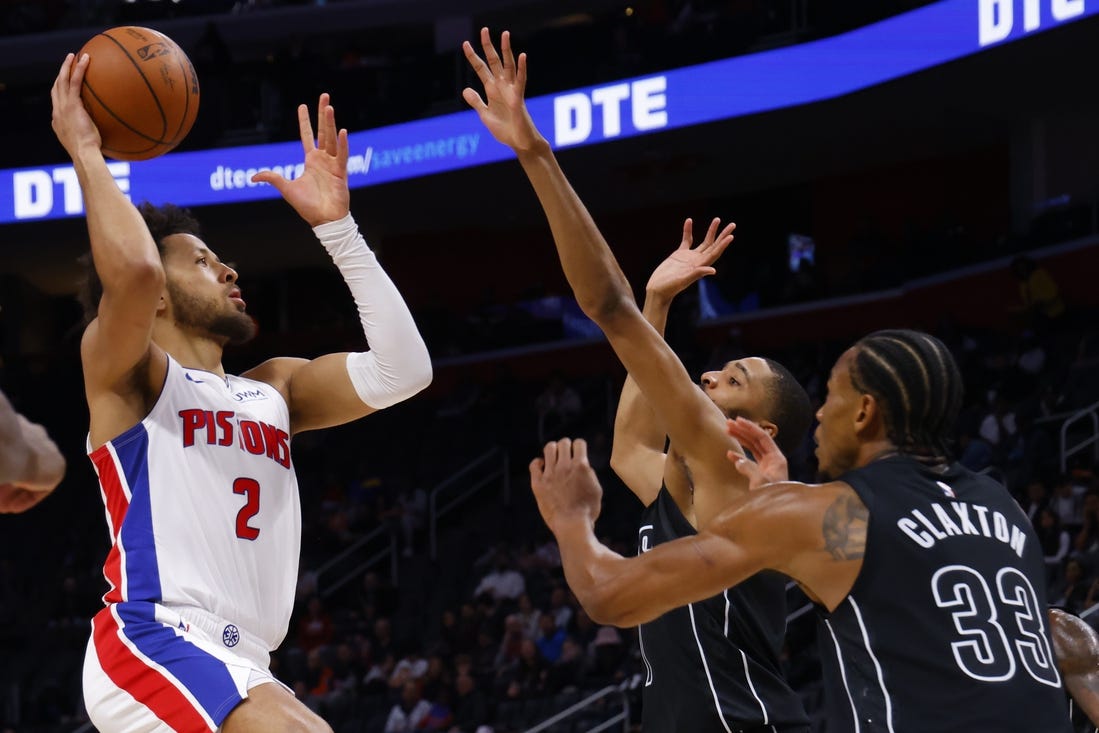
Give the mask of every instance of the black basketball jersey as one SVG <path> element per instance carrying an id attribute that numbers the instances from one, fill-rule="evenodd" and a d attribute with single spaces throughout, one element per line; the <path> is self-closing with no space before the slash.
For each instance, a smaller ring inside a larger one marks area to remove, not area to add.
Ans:
<path id="1" fill-rule="evenodd" d="M 1062 681 L 1053 654 L 1048 620 L 1043 551 L 1025 514 L 1000 484 L 957 465 L 939 472 L 905 456 L 893 455 L 847 473 L 840 479 L 854 488 L 870 512 L 863 566 L 849 596 L 830 614 L 820 613 L 819 639 L 828 701 L 829 730 L 875 733 L 973 733 L 977 731 L 1003 733 L 1070 733 Z"/>
<path id="2" fill-rule="evenodd" d="M 642 699 L 642 730 L 646 733 L 714 733 L 761 730 L 771 732 L 809 731 L 808 722 L 799 697 L 782 678 L 779 659 L 786 623 L 785 578 L 775 573 L 761 573 L 715 597 L 673 610 L 640 627 L 639 634 L 646 675 Z M 659 544 L 696 533 L 664 487 L 655 501 L 644 509 L 639 536 L 639 554 Z"/>

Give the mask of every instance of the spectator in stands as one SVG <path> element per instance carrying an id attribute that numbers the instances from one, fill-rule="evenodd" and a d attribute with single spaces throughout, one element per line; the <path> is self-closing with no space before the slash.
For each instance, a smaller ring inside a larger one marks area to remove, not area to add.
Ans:
<path id="1" fill-rule="evenodd" d="M 1071 475 L 1066 474 L 1059 477 L 1049 502 L 1050 507 L 1058 517 L 1062 526 L 1067 530 L 1075 534 L 1083 524 L 1083 498 L 1087 487 L 1074 481 Z"/>
<path id="2" fill-rule="evenodd" d="M 512 700 L 540 697 L 544 693 L 547 663 L 532 640 L 522 640 L 519 658 L 512 664 L 500 670 L 498 676 L 498 685 L 505 698 Z"/>
<path id="3" fill-rule="evenodd" d="M 1043 481 L 1039 479 L 1035 479 L 1027 484 L 1025 491 L 1025 498 L 1021 503 L 1023 509 L 1034 526 L 1037 526 L 1037 521 L 1038 513 L 1048 505 L 1048 493 L 1045 485 Z"/>
<path id="4" fill-rule="evenodd" d="M 403 485 L 392 503 L 386 510 L 379 513 L 379 519 L 389 521 L 395 532 L 399 530 L 403 543 L 402 554 L 406 557 L 411 557 L 413 553 L 415 534 L 423 528 L 428 506 L 428 499 L 426 491 L 417 485 Z"/>
<path id="5" fill-rule="evenodd" d="M 479 727 L 488 720 L 488 704 L 484 695 L 477 687 L 477 682 L 467 670 L 459 673 L 455 680 L 455 691 L 453 727 L 450 733 L 476 733 Z"/>
<path id="6" fill-rule="evenodd" d="M 428 662 L 423 656 L 419 646 L 415 643 L 408 643 L 404 654 L 396 663 L 389 679 L 389 685 L 393 690 L 402 689 L 407 682 L 414 681 L 421 683 L 428 670 Z"/>
<path id="7" fill-rule="evenodd" d="M 452 687 L 450 670 L 442 655 L 432 653 L 427 660 L 427 669 L 422 679 L 424 696 L 428 699 L 437 702 L 442 701 L 441 692 Z M 447 700 L 448 706 L 451 701 Z"/>
<path id="8" fill-rule="evenodd" d="M 1068 560 L 1065 566 L 1063 581 L 1055 586 L 1055 590 L 1050 595 L 1051 599 L 1051 605 L 1062 608 L 1077 615 L 1091 604 L 1099 582 L 1085 567 L 1078 559 L 1073 558 Z"/>
<path id="9" fill-rule="evenodd" d="M 363 577 L 363 583 L 358 595 L 358 603 L 360 611 L 365 615 L 367 607 L 372 607 L 375 613 L 380 616 L 391 616 L 396 609 L 396 593 L 394 588 L 375 571 L 367 571 Z"/>
<path id="10" fill-rule="evenodd" d="M 1077 533 L 1074 542 L 1074 554 L 1085 558 L 1096 557 L 1099 553 L 1099 492 L 1088 491 L 1084 496 L 1082 513 L 1083 521 L 1081 528 Z"/>
<path id="11" fill-rule="evenodd" d="M 510 614 L 505 620 L 505 626 L 494 666 L 501 668 L 516 661 L 519 657 L 521 641 L 529 637 L 525 635 L 521 618 L 515 614 Z"/>
<path id="12" fill-rule="evenodd" d="M 595 639 L 598 631 L 598 627 L 582 607 L 578 607 L 570 622 L 566 627 L 569 631 L 570 636 L 576 639 L 583 649 L 587 649 Z"/>
<path id="13" fill-rule="evenodd" d="M 417 727 L 418 730 L 433 731 L 446 731 L 450 729 L 453 719 L 453 712 L 451 708 L 451 693 L 448 687 L 440 688 L 438 697 L 429 697 L 430 707 L 426 716 L 422 719 Z"/>
<path id="14" fill-rule="evenodd" d="M 410 733 L 418 729 L 430 712 L 432 707 L 430 702 L 423 699 L 420 682 L 410 680 L 402 685 L 400 700 L 392 707 L 384 729 L 385 733 Z"/>
<path id="15" fill-rule="evenodd" d="M 568 636 L 564 639 L 560 656 L 549 668 L 546 679 L 547 690 L 555 694 L 570 689 L 577 689 L 583 685 L 587 665 L 587 661 L 584 649 L 574 637 Z"/>
<path id="16" fill-rule="evenodd" d="M 590 676 L 600 684 L 609 684 L 620 681 L 624 678 L 625 645 L 619 630 L 612 626 L 601 626 L 598 631 L 589 651 L 592 661 L 590 669 Z"/>
<path id="17" fill-rule="evenodd" d="M 333 636 L 333 627 L 331 619 L 324 607 L 323 601 L 318 596 L 314 596 L 308 600 L 306 612 L 298 621 L 297 641 L 302 650 L 308 653 L 316 648 L 330 643 Z"/>
<path id="18" fill-rule="evenodd" d="M 991 407 L 980 424 L 979 437 L 992 448 L 996 461 L 1006 454 L 1005 450 L 1010 437 L 1016 433 L 1016 421 L 1013 409 L 1004 395 L 998 393 L 994 396 Z"/>
<path id="19" fill-rule="evenodd" d="M 1042 546 L 1046 565 L 1048 582 L 1057 582 L 1061 576 L 1062 566 L 1071 546 L 1071 539 L 1067 530 L 1062 527 L 1058 516 L 1051 508 L 1047 507 L 1038 512 L 1038 520 L 1035 529 Z"/>
<path id="20" fill-rule="evenodd" d="M 1040 332 L 1047 331 L 1049 327 L 1064 315 L 1066 308 L 1057 283 L 1046 269 L 1026 255 L 1019 255 L 1011 262 L 1011 272 L 1019 283 L 1019 292 L 1021 304 L 1017 309 L 1031 326 Z"/>
<path id="21" fill-rule="evenodd" d="M 543 659 L 550 664 L 555 663 L 560 657 L 562 653 L 562 648 L 566 635 L 566 627 L 557 625 L 552 613 L 546 612 L 540 616 L 540 633 L 535 643 Z"/>
<path id="22" fill-rule="evenodd" d="M 483 577 L 474 591 L 474 597 L 478 598 L 487 593 L 496 601 L 516 601 L 525 591 L 525 578 L 514 568 L 510 558 L 506 551 L 498 549 L 494 563 L 494 569 Z"/>
<path id="23" fill-rule="evenodd" d="M 394 652 L 395 643 L 392 632 L 392 623 L 388 617 L 383 617 L 376 620 L 373 627 L 372 642 L 376 657 Z"/>
<path id="24" fill-rule="evenodd" d="M 570 595 L 565 585 L 559 584 L 551 590 L 549 608 L 542 614 L 547 614 L 552 616 L 556 625 L 562 628 L 567 628 L 574 614 L 573 607 L 570 603 Z"/>
<path id="25" fill-rule="evenodd" d="M 561 434 L 582 414 L 583 406 L 578 392 L 568 385 L 560 372 L 554 372 L 544 390 L 537 396 L 536 403 L 539 421 L 539 442 Z"/>
<path id="26" fill-rule="evenodd" d="M 527 638 L 534 639 L 538 636 L 540 627 L 539 622 L 541 615 L 541 611 L 535 607 L 530 598 L 529 594 L 525 593 L 518 598 L 518 609 L 515 614 L 519 622 L 523 635 Z"/>

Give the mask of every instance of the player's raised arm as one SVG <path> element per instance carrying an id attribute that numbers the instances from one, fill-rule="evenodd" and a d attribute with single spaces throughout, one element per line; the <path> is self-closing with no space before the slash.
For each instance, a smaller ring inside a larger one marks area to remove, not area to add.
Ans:
<path id="1" fill-rule="evenodd" d="M 663 482 L 665 454 L 666 430 L 631 376 L 627 375 L 620 397 L 615 421 L 613 447 L 610 461 L 611 467 L 633 493 L 646 505 L 655 500 Z M 719 233 L 720 219 L 713 220 L 703 241 L 694 248 L 693 223 L 688 217 L 684 223 L 682 240 L 678 248 L 657 266 L 647 282 L 643 314 L 656 331 L 663 336 L 670 307 L 675 297 L 696 281 L 715 272 L 712 265 L 732 240 L 733 224 L 728 225 Z"/>
<path id="2" fill-rule="evenodd" d="M 563 268 L 581 308 L 605 333 L 623 365 L 640 386 L 675 442 L 701 455 L 722 455 L 734 442 L 725 434 L 723 417 L 710 400 L 703 395 L 676 356 L 638 310 L 631 288 L 589 213 L 565 177 L 549 145 L 531 120 L 524 101 L 527 67 L 525 53 L 514 59 L 507 30 L 502 34 L 500 54 L 493 45 L 487 28 L 481 30 L 481 41 L 486 59 L 481 59 L 467 41 L 462 48 L 484 87 L 484 98 L 471 88 L 464 89 L 463 96 L 496 139 L 514 150 L 537 195 L 547 217 Z"/>
<path id="3" fill-rule="evenodd" d="M 0 513 L 18 513 L 30 508 L 46 497 L 62 481 L 66 465 L 65 460 L 55 444 L 42 426 L 31 422 L 15 410 L 4 394 L 0 391 Z"/>
<path id="4" fill-rule="evenodd" d="M 602 489 L 587 459 L 585 441 L 565 439 L 547 444 L 542 455 L 530 464 L 532 486 L 541 515 L 557 539 L 568 585 L 589 614 L 596 622 L 626 627 L 648 622 L 672 609 L 708 598 L 764 569 L 775 569 L 796 579 L 812 590 L 837 562 L 822 533 L 822 520 L 830 503 L 846 499 L 842 483 L 816 487 L 794 484 L 775 487 L 769 492 L 744 495 L 698 534 L 664 543 L 641 555 L 625 559 L 597 541 L 593 528 L 599 513 Z M 820 597 L 834 606 L 840 598 L 823 592 Z"/>
<path id="5" fill-rule="evenodd" d="M 369 352 L 327 354 L 311 361 L 287 358 L 272 359 L 245 375 L 276 385 L 288 399 L 293 433 L 346 423 L 409 398 L 426 387 L 433 378 L 429 353 L 403 298 L 369 248 L 350 212 L 347 173 L 348 147 L 346 128 L 337 130 L 334 111 L 327 94 L 321 94 L 318 106 L 318 130 L 315 140 L 308 110 L 304 104 L 298 107 L 299 128 L 306 161 L 302 175 L 290 181 L 271 171 L 257 172 L 252 181 L 271 183 L 303 219 L 309 224 L 339 270 L 355 299 Z"/>
<path id="6" fill-rule="evenodd" d="M 101 392 L 117 391 L 149 353 L 156 310 L 164 288 L 165 274 L 158 250 L 142 217 L 119 189 L 103 158 L 99 133 L 87 112 L 80 97 L 81 84 L 89 62 L 87 54 L 78 60 L 69 53 L 51 90 L 53 131 L 71 158 L 83 194 L 92 255 L 96 272 L 103 289 L 97 316 L 85 333 L 82 352 L 89 401 L 94 401 Z"/>

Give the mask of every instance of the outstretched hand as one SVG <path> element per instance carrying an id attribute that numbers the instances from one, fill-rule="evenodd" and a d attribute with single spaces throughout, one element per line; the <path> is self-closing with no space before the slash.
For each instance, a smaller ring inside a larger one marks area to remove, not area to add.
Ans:
<path id="1" fill-rule="evenodd" d="M 733 240 L 733 232 L 736 227 L 735 223 L 729 223 L 718 233 L 721 222 L 720 218 L 713 219 L 702 242 L 693 248 L 693 221 L 689 218 L 684 221 L 682 240 L 678 248 L 673 252 L 653 271 L 646 286 L 647 292 L 669 301 L 695 282 L 716 272 L 712 266 Z"/>
<path id="2" fill-rule="evenodd" d="M 564 522 L 579 520 L 586 521 L 593 525 L 599 515 L 601 507 L 602 489 L 595 474 L 588 461 L 586 443 L 583 439 L 572 440 L 566 438 L 546 444 L 542 457 L 535 458 L 530 464 L 531 484 L 539 510 L 548 527 L 554 532 Z"/>
<path id="3" fill-rule="evenodd" d="M 96 150 L 101 149 L 101 136 L 81 98 L 81 91 L 84 77 L 90 61 L 88 54 L 84 54 L 78 59 L 71 53 L 66 56 L 51 90 L 52 114 L 51 126 L 60 142 L 70 156 L 75 159 L 81 149 Z"/>
<path id="4" fill-rule="evenodd" d="M 748 479 L 750 490 L 756 490 L 767 484 L 789 480 L 789 472 L 787 460 L 770 435 L 756 423 L 741 416 L 727 421 L 727 433 L 737 439 L 741 446 L 754 457 L 754 461 L 743 454 L 729 450 L 726 457 L 735 464 L 736 470 Z"/>
<path id="5" fill-rule="evenodd" d="M 307 106 L 303 104 L 298 107 L 299 130 L 305 156 L 303 173 L 290 180 L 271 170 L 260 171 L 252 177 L 251 181 L 271 184 L 311 227 L 343 218 L 349 212 L 349 194 L 347 172 L 349 149 L 346 129 L 337 130 L 329 94 L 322 93 L 318 105 L 318 132 L 315 140 Z"/>
<path id="6" fill-rule="evenodd" d="M 484 87 L 484 99 L 474 88 L 466 87 L 462 93 L 463 99 L 476 111 L 483 124 L 499 142 L 511 148 L 517 153 L 525 152 L 547 143 L 534 124 L 526 108 L 524 96 L 527 77 L 526 54 L 520 54 L 516 62 L 511 48 L 509 31 L 504 31 L 501 36 L 501 46 L 499 54 L 493 44 L 488 28 L 482 28 L 480 34 L 485 60 L 481 59 L 468 41 L 463 43 L 463 50 L 468 61 Z"/>

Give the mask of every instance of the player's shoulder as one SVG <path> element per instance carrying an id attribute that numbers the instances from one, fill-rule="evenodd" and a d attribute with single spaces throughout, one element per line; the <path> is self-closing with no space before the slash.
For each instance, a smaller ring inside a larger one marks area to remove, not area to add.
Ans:
<path id="1" fill-rule="evenodd" d="M 266 383 L 286 395 L 292 375 L 302 366 L 308 363 L 309 359 L 294 357 L 274 357 L 238 375 L 243 378 Z"/>

